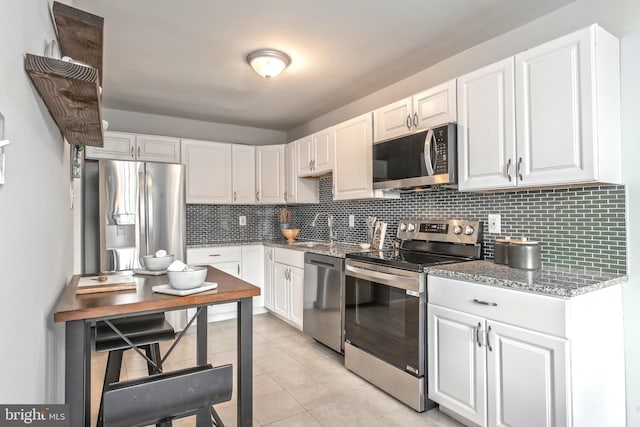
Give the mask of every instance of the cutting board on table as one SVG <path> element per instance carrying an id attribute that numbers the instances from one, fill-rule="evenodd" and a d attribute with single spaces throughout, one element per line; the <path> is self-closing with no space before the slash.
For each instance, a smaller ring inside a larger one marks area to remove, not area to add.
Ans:
<path id="1" fill-rule="evenodd" d="M 106 292 L 126 290 L 135 290 L 137 286 L 132 274 L 125 274 L 121 275 L 109 275 L 85 277 L 80 278 L 76 290 L 76 294 L 84 294 Z M 102 281 L 98 280 L 99 277 L 106 277 L 107 279 Z"/>

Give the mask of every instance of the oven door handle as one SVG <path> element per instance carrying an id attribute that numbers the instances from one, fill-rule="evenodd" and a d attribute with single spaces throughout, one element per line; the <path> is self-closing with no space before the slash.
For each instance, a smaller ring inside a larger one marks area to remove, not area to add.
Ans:
<path id="1" fill-rule="evenodd" d="M 371 281 L 392 287 L 420 293 L 425 289 L 421 289 L 421 285 L 419 277 L 410 277 L 371 270 L 350 265 L 345 265 L 345 274 L 348 276 Z"/>

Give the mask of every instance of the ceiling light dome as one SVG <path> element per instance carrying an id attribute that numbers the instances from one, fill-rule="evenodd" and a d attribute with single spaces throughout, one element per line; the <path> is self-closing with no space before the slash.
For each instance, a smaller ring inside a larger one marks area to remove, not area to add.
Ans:
<path id="1" fill-rule="evenodd" d="M 266 78 L 270 78 L 275 77 L 281 73 L 291 62 L 291 58 L 286 54 L 280 51 L 272 49 L 261 49 L 252 52 L 247 55 L 247 62 L 249 63 L 256 73 Z"/>

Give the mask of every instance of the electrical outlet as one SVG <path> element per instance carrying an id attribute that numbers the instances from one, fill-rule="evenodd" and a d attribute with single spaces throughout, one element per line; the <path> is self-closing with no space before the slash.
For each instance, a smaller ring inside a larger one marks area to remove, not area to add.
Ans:
<path id="1" fill-rule="evenodd" d="M 500 234 L 501 234 L 501 215 L 499 214 L 488 214 L 489 233 Z"/>
<path id="2" fill-rule="evenodd" d="M 242 226 L 246 226 L 246 216 L 242 215 L 244 216 L 239 216 L 239 225 Z"/>
<path id="3" fill-rule="evenodd" d="M 355 228 L 355 219 L 354 215 L 349 215 L 349 227 L 353 228 L 354 226 Z"/>

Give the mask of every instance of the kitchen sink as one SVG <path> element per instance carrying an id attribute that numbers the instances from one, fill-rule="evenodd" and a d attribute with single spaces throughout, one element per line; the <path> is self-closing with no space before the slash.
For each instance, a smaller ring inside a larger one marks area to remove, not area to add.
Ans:
<path id="1" fill-rule="evenodd" d="M 323 246 L 330 246 L 329 242 L 319 241 L 300 241 L 302 242 L 297 242 L 293 244 L 296 246 L 310 247 Z"/>

